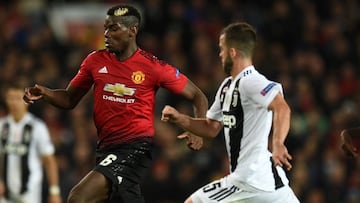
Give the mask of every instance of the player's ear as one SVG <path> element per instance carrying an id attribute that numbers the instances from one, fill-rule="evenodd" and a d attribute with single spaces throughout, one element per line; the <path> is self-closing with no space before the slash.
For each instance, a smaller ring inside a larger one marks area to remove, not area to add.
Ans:
<path id="1" fill-rule="evenodd" d="M 234 58 L 236 56 L 237 52 L 235 48 L 230 48 L 229 50 L 229 54 L 231 58 Z"/>
<path id="2" fill-rule="evenodd" d="M 135 37 L 137 35 L 138 31 L 138 27 L 136 26 L 131 26 L 129 29 L 130 33 L 129 31 L 129 37 Z"/>

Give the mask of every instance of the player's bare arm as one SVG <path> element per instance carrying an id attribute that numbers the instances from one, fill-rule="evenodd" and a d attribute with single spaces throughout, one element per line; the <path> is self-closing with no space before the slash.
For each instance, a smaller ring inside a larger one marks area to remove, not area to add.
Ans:
<path id="1" fill-rule="evenodd" d="M 60 203 L 62 202 L 61 197 L 59 184 L 58 169 L 56 160 L 54 156 L 52 155 L 43 155 L 42 158 L 43 165 L 45 170 L 44 170 L 47 176 L 48 183 L 49 187 L 49 193 L 48 202 L 51 203 Z"/>
<path id="2" fill-rule="evenodd" d="M 207 115 L 206 114 L 208 107 L 208 101 L 206 97 L 202 91 L 195 85 L 194 85 L 192 81 L 188 80 L 186 85 L 182 92 L 180 94 L 184 97 L 192 101 L 194 109 L 194 113 L 195 117 L 202 118 L 203 118 Z"/>
<path id="3" fill-rule="evenodd" d="M 195 117 L 205 117 L 208 106 L 208 101 L 206 97 L 200 89 L 195 85 L 194 85 L 192 81 L 188 80 L 187 84 L 181 93 L 181 95 L 188 99 L 192 101 L 193 105 L 194 113 Z M 202 138 L 192 134 L 189 132 L 185 132 L 177 137 L 180 139 L 187 139 L 186 143 L 190 149 L 197 150 L 199 150 L 203 145 L 203 140 Z"/>
<path id="4" fill-rule="evenodd" d="M 348 156 L 354 158 L 358 156 L 358 150 L 353 144 L 352 139 L 355 137 L 360 137 L 360 127 L 355 128 L 347 129 L 342 130 L 340 134 L 341 138 L 341 147 L 346 156 Z"/>
<path id="5" fill-rule="evenodd" d="M 162 112 L 162 116 L 161 120 L 165 122 L 168 122 L 173 123 L 179 126 L 185 130 L 203 138 L 212 138 L 216 137 L 219 133 L 223 126 L 222 126 L 221 122 L 213 120 L 206 118 L 194 118 L 179 112 L 174 108 L 168 105 L 166 106 L 165 106 Z"/>
<path id="6" fill-rule="evenodd" d="M 33 103 L 38 100 L 43 99 L 49 103 L 57 107 L 65 109 L 71 109 L 75 107 L 79 102 L 83 96 L 87 93 L 87 89 L 78 88 L 70 85 L 65 89 L 50 89 L 46 87 L 36 84 L 35 86 L 31 87 L 25 88 L 25 93 L 23 98 L 25 102 L 30 104 Z"/>
<path id="7" fill-rule="evenodd" d="M 290 125 L 290 117 L 291 111 L 288 105 L 281 94 L 279 93 L 270 104 L 269 109 L 273 111 L 273 126 L 272 149 L 272 157 L 275 165 L 280 165 L 278 166 L 285 167 L 289 171 L 292 167 L 290 161 L 292 158 L 284 144 L 286 138 L 289 131 Z"/>

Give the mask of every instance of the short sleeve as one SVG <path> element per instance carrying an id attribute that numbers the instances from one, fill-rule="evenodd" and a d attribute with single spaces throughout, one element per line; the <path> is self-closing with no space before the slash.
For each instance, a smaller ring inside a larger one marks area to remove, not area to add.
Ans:
<path id="1" fill-rule="evenodd" d="M 206 117 L 213 120 L 218 120 L 216 121 L 222 122 L 222 111 L 219 97 L 217 95 L 213 103 L 209 109 L 206 114 Z"/>
<path id="2" fill-rule="evenodd" d="M 219 87 L 215 96 L 214 102 L 213 103 L 207 112 L 206 116 L 210 119 L 220 121 L 218 122 L 222 122 L 223 117 L 221 103 L 221 92 L 223 89 L 225 84 L 228 82 L 229 78 L 226 78 Z"/>
<path id="3" fill-rule="evenodd" d="M 240 83 L 240 94 L 245 94 L 245 96 L 253 101 L 263 107 L 268 108 L 268 106 L 279 92 L 282 94 L 282 88 L 281 84 L 267 79 L 264 76 L 260 75 L 255 75 L 253 76 L 244 78 Z"/>
<path id="4" fill-rule="evenodd" d="M 177 94 L 181 92 L 185 87 L 187 83 L 188 79 L 185 75 L 181 73 L 178 69 L 168 64 L 164 64 L 160 69 L 159 78 L 159 86 L 163 88 L 167 89 L 173 93 Z"/>
<path id="5" fill-rule="evenodd" d="M 34 134 L 36 142 L 36 147 L 39 154 L 44 155 L 49 155 L 54 153 L 55 149 L 53 143 L 52 143 L 48 128 L 47 127 L 44 122 L 37 122 Z"/>
<path id="6" fill-rule="evenodd" d="M 93 78 L 90 70 L 91 60 L 91 55 L 93 54 L 89 54 L 83 61 L 80 66 L 80 68 L 78 72 L 75 76 L 71 81 L 70 83 L 73 87 L 74 86 L 85 89 L 90 89 L 93 84 Z"/>

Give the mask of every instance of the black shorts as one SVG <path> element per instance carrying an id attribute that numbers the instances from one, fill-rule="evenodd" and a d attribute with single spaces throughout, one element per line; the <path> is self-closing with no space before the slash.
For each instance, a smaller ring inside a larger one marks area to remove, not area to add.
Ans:
<path id="1" fill-rule="evenodd" d="M 141 192 L 139 183 L 145 174 L 151 163 L 152 157 L 151 153 L 152 149 L 152 143 L 145 141 L 139 141 L 131 143 L 113 146 L 97 150 L 96 155 L 96 167 L 93 169 L 103 174 L 110 182 L 109 188 L 110 188 L 108 203 L 143 203 L 144 199 Z"/>

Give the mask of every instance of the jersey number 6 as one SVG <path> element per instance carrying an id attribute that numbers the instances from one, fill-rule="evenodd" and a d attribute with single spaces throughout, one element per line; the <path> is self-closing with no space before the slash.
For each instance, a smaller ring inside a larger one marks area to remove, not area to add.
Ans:
<path id="1" fill-rule="evenodd" d="M 107 166 L 117 159 L 117 156 L 113 154 L 109 154 L 107 157 L 100 162 L 100 165 L 105 166 Z"/>

